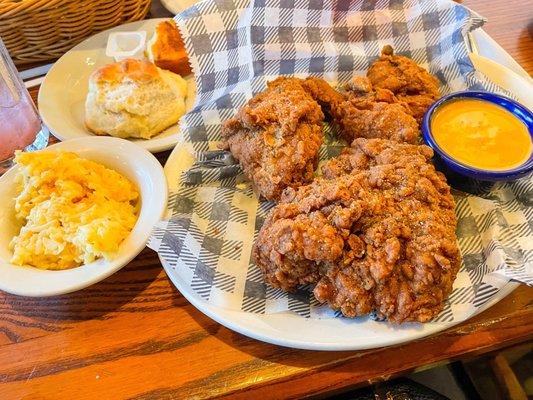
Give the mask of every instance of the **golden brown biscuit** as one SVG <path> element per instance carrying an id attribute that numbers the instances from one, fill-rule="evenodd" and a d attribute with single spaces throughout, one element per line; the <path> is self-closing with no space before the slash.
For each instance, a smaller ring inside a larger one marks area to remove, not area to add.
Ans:
<path id="1" fill-rule="evenodd" d="M 187 83 L 182 77 L 175 73 L 158 68 L 152 63 L 146 60 L 127 59 L 122 61 L 106 65 L 94 71 L 89 80 L 89 86 L 85 106 L 85 125 L 89 130 L 98 135 L 109 135 L 124 138 L 130 137 L 148 139 L 176 123 L 185 112 L 185 98 L 187 94 Z"/>

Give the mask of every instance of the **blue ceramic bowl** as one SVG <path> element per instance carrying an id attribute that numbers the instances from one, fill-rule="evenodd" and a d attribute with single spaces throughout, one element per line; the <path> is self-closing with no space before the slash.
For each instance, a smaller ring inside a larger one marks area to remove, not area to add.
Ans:
<path id="1" fill-rule="evenodd" d="M 497 94 L 481 91 L 463 91 L 450 94 L 443 97 L 437 101 L 428 109 L 423 118 L 422 125 L 422 133 L 424 141 L 432 148 L 448 169 L 477 180 L 488 181 L 498 181 L 515 180 L 524 176 L 533 171 L 533 151 L 528 160 L 521 165 L 513 169 L 509 170 L 498 171 L 479 169 L 466 165 L 456 160 L 442 150 L 435 141 L 431 132 L 431 121 L 433 113 L 437 110 L 437 108 L 447 102 L 461 98 L 472 98 L 490 102 L 500 106 L 509 111 L 527 126 L 529 133 L 533 141 L 533 113 L 524 106 L 517 102 L 507 97 Z"/>

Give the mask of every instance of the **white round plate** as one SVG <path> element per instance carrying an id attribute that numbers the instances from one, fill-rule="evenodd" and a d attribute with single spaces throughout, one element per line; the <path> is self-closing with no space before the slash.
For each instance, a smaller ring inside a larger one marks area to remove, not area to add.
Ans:
<path id="1" fill-rule="evenodd" d="M 75 138 L 95 136 L 84 125 L 84 110 L 85 100 L 88 90 L 88 82 L 90 74 L 96 69 L 104 65 L 114 62 L 114 59 L 106 56 L 105 51 L 108 36 L 111 32 L 132 31 L 147 31 L 147 41 L 151 38 L 157 24 L 166 19 L 151 19 L 122 25 L 99 33 L 87 39 L 70 50 L 59 59 L 48 72 L 40 88 L 38 98 L 38 108 L 44 123 L 57 138 L 63 141 Z M 130 141 L 151 152 L 158 152 L 173 148 L 180 138 L 179 125 L 175 124 L 158 135 L 146 140 L 142 139 L 131 139 Z M 195 97 L 195 84 L 193 76 L 189 75 L 186 79 L 189 91 L 186 106 L 187 111 L 191 110 Z"/>
<path id="2" fill-rule="evenodd" d="M 199 2 L 201 0 L 161 0 L 162 5 L 169 11 L 174 14 L 176 14 L 180 13 L 195 4 Z"/>
<path id="3" fill-rule="evenodd" d="M 124 139 L 105 137 L 88 137 L 66 141 L 50 146 L 46 150 L 59 150 L 72 151 L 80 156 L 100 163 L 121 173 L 137 185 L 141 199 L 141 207 L 137 221 L 130 235 L 123 241 L 115 258 L 109 261 L 103 259 L 71 269 L 58 271 L 42 270 L 36 268 L 17 266 L 9 263 L 12 253 L 8 247 L 10 241 L 18 232 L 19 226 L 15 220 L 14 201 L 16 190 L 14 179 L 18 171 L 18 166 L 13 167 L 0 178 L 0 252 L 0 290 L 17 295 L 30 296 L 52 296 L 72 292 L 86 287 L 102 280 L 117 271 L 139 254 L 144 247 L 154 226 L 161 218 L 166 208 L 168 190 L 165 176 L 159 161 L 147 151 Z"/>
<path id="4" fill-rule="evenodd" d="M 273 344 L 301 349 L 334 351 L 347 350 L 358 350 L 393 345 L 417 339 L 450 328 L 460 322 L 431 323 L 427 324 L 409 323 L 398 326 L 365 318 L 350 319 L 344 318 L 320 319 L 306 319 L 289 312 L 267 315 L 249 313 L 215 307 L 198 298 L 164 260 L 160 257 L 161 262 L 172 282 L 188 301 L 206 315 L 228 328 L 250 337 Z M 186 143 L 179 143 L 172 152 L 164 168 L 170 187 L 170 191 L 174 190 L 182 171 L 191 165 L 191 152 Z M 509 282 L 488 302 L 476 312 L 478 313 L 494 305 L 518 287 L 519 283 Z M 488 76 L 493 72 L 480 67 L 480 71 Z M 511 91 L 511 87 L 504 87 Z"/>

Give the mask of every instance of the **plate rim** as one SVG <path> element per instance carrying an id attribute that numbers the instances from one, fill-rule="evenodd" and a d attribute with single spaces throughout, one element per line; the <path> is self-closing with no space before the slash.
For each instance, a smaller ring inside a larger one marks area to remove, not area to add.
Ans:
<path id="1" fill-rule="evenodd" d="M 423 329 L 418 332 L 414 332 L 407 338 L 391 336 L 390 340 L 377 339 L 373 342 L 369 337 L 367 342 L 363 343 L 355 341 L 351 343 L 343 342 L 308 341 L 283 338 L 260 333 L 260 331 L 250 328 L 236 317 L 239 314 L 261 321 L 268 320 L 271 315 L 247 313 L 243 311 L 231 310 L 226 310 L 206 303 L 187 290 L 182 290 L 183 286 L 173 276 L 167 272 L 167 268 L 171 268 L 164 260 L 160 258 L 162 264 L 166 274 L 179 292 L 198 310 L 213 320 L 229 329 L 254 339 L 268 343 L 290 348 L 305 350 L 326 351 L 342 351 L 365 350 L 396 345 L 420 339 L 448 329 L 468 320 L 496 304 L 516 289 L 520 284 L 516 282 L 510 282 L 503 286 L 499 292 L 501 296 L 496 296 L 464 320 L 448 322 L 426 324 Z M 289 313 L 283 314 L 288 318 L 303 318 Z M 235 318 L 230 317 L 235 314 Z"/>
<path id="2" fill-rule="evenodd" d="M 48 107 L 52 107 L 55 104 L 47 105 L 48 99 L 45 97 L 50 84 L 49 77 L 56 73 L 67 56 L 71 55 L 73 51 L 79 50 L 79 48 L 88 44 L 98 36 L 104 37 L 110 33 L 128 30 L 138 30 L 143 24 L 155 24 L 172 18 L 169 17 L 165 18 L 152 18 L 128 23 L 104 30 L 93 35 L 83 40 L 60 57 L 52 66 L 45 76 L 39 88 L 37 99 L 37 105 L 41 119 L 45 125 L 54 136 L 61 141 L 66 141 L 78 138 L 87 137 L 113 137 L 106 135 L 96 135 L 87 131 L 87 135 L 70 137 L 61 133 L 61 129 L 54 125 L 53 120 L 51 124 L 48 113 Z M 177 133 L 160 138 L 155 137 L 145 140 L 138 140 L 124 139 L 147 150 L 152 153 L 160 152 L 173 149 L 182 138 L 181 132 L 179 130 Z M 105 46 L 101 49 L 105 54 Z M 172 126 L 179 126 L 179 122 Z M 189 76 L 183 78 L 186 80 Z"/>

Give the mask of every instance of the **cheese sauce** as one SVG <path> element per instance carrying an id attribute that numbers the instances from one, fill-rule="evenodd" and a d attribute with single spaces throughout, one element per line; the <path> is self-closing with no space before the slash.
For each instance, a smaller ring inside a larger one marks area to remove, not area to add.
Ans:
<path id="1" fill-rule="evenodd" d="M 532 140 L 527 128 L 521 121 L 510 112 L 499 106 L 483 100 L 465 98 L 449 102 L 440 106 L 435 112 L 431 121 L 431 131 L 436 142 L 442 150 L 457 161 L 475 168 L 489 170 L 508 170 L 520 166 L 530 157 L 532 150 Z"/>

